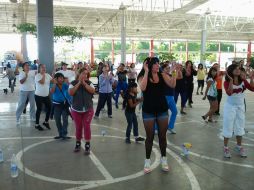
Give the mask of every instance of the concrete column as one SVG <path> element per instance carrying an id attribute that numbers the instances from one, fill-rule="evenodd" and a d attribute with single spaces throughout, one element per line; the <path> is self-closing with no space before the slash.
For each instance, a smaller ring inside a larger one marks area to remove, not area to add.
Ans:
<path id="1" fill-rule="evenodd" d="M 114 64 L 114 39 L 112 39 L 112 64 Z"/>
<path id="2" fill-rule="evenodd" d="M 201 35 L 201 44 L 200 59 L 200 64 L 201 62 L 204 66 L 205 62 L 204 56 L 206 52 L 206 47 L 207 31 L 207 15 L 204 15 L 203 20 L 203 25 Z"/>
<path id="3" fill-rule="evenodd" d="M 154 41 L 153 38 L 150 42 L 150 51 L 149 55 L 150 57 L 154 57 Z"/>
<path id="4" fill-rule="evenodd" d="M 23 57 L 24 62 L 29 61 L 28 57 L 27 46 L 26 33 L 22 33 L 21 38 L 21 53 Z"/>
<path id="5" fill-rule="evenodd" d="M 126 8 L 123 4 L 121 4 L 120 9 L 122 13 L 121 14 L 121 63 L 127 64 L 126 63 L 126 18 L 125 14 Z"/>
<path id="6" fill-rule="evenodd" d="M 93 38 L 91 38 L 91 50 L 90 63 L 92 65 L 94 65 L 94 49 Z"/>
<path id="7" fill-rule="evenodd" d="M 251 54 L 252 53 L 251 50 L 252 52 L 251 47 L 251 42 L 248 43 L 247 54 L 247 62 L 250 62 Z"/>
<path id="8" fill-rule="evenodd" d="M 51 73 L 53 71 L 54 65 L 54 53 L 53 24 L 53 0 L 38 0 L 36 1 L 37 11 L 37 29 L 38 49 L 38 57 L 41 63 L 45 64 L 47 69 L 47 72 Z"/>

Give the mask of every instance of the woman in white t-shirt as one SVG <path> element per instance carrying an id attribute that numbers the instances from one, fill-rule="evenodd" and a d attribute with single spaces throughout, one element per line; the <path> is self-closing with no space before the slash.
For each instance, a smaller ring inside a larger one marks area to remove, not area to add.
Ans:
<path id="1" fill-rule="evenodd" d="M 203 99 L 204 100 L 205 100 L 207 96 L 207 100 L 208 99 L 210 104 L 210 108 L 208 112 L 203 116 L 202 117 L 205 121 L 208 117 L 208 122 L 213 122 L 212 115 L 217 111 L 218 107 L 217 92 L 216 83 L 215 79 L 217 75 L 217 69 L 213 67 L 209 70 L 207 80 L 207 85 Z"/>
<path id="2" fill-rule="evenodd" d="M 20 72 L 19 76 L 20 86 L 20 90 L 18 106 L 16 112 L 16 118 L 17 124 L 20 124 L 20 117 L 26 105 L 26 101 L 28 98 L 30 105 L 30 119 L 33 121 L 35 121 L 35 98 L 34 100 L 35 84 L 34 85 L 35 73 L 36 75 L 37 71 L 30 71 L 29 68 L 29 64 L 26 62 L 22 64 L 23 71 Z"/>
<path id="3" fill-rule="evenodd" d="M 132 63 L 130 66 L 129 70 L 128 71 L 128 83 L 132 83 L 131 82 L 135 83 L 137 76 L 137 71 L 135 69 L 135 63 Z"/>
<path id="4" fill-rule="evenodd" d="M 45 122 L 44 120 L 43 125 L 48 129 L 50 129 L 49 122 L 48 124 L 51 108 L 51 103 L 49 93 L 50 83 L 52 79 L 52 77 L 47 73 L 46 72 L 46 67 L 44 64 L 40 64 L 38 68 L 38 74 L 35 75 L 35 83 L 36 87 L 35 94 L 35 100 L 37 109 L 36 112 L 36 121 L 35 128 L 41 131 L 43 130 L 39 123 L 41 111 L 42 111 L 42 107 L 43 103 L 45 105 L 46 113 Z"/>

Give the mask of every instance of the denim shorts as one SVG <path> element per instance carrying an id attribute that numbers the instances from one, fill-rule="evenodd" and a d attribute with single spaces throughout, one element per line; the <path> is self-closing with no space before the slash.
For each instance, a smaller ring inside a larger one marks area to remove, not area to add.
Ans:
<path id="1" fill-rule="evenodd" d="M 168 118 L 168 112 L 154 113 L 148 113 L 142 112 L 142 115 L 143 121 L 152 120 L 158 119 L 157 120 Z"/>

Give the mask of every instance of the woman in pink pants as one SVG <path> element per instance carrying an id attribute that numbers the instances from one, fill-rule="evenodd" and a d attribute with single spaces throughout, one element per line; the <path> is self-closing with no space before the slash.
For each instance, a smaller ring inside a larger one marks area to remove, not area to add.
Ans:
<path id="1" fill-rule="evenodd" d="M 90 126 L 93 116 L 94 112 L 93 107 L 93 103 L 92 98 L 95 91 L 95 89 L 91 81 L 89 81 L 89 72 L 87 69 L 83 68 L 78 71 L 76 78 L 76 80 L 72 81 L 70 85 L 69 86 L 69 93 L 73 98 L 71 109 L 72 109 L 71 113 L 76 127 L 76 145 L 74 151 L 75 152 L 79 152 L 81 148 L 82 131 L 84 130 L 85 146 L 85 154 L 89 154 L 90 153 L 90 149 L 91 131 Z"/>

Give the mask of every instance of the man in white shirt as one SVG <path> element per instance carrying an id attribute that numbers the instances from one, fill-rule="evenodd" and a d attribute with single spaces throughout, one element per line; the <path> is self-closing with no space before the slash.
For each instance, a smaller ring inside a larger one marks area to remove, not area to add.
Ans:
<path id="1" fill-rule="evenodd" d="M 35 74 L 38 72 L 34 70 L 32 71 L 29 70 L 29 65 L 27 62 L 22 65 L 23 71 L 20 72 L 19 76 L 20 86 L 20 90 L 18 106 L 16 112 L 16 116 L 17 124 L 20 124 L 20 117 L 26 105 L 26 100 L 29 99 L 30 107 L 30 119 L 33 121 L 35 121 L 35 101 L 34 97 L 35 87 Z"/>
<path id="2" fill-rule="evenodd" d="M 74 80 L 75 80 L 75 72 L 71 70 L 68 70 L 67 68 L 68 64 L 64 62 L 61 63 L 61 68 L 63 68 L 55 73 L 61 73 L 63 74 L 65 78 L 65 82 L 68 84 Z"/>

